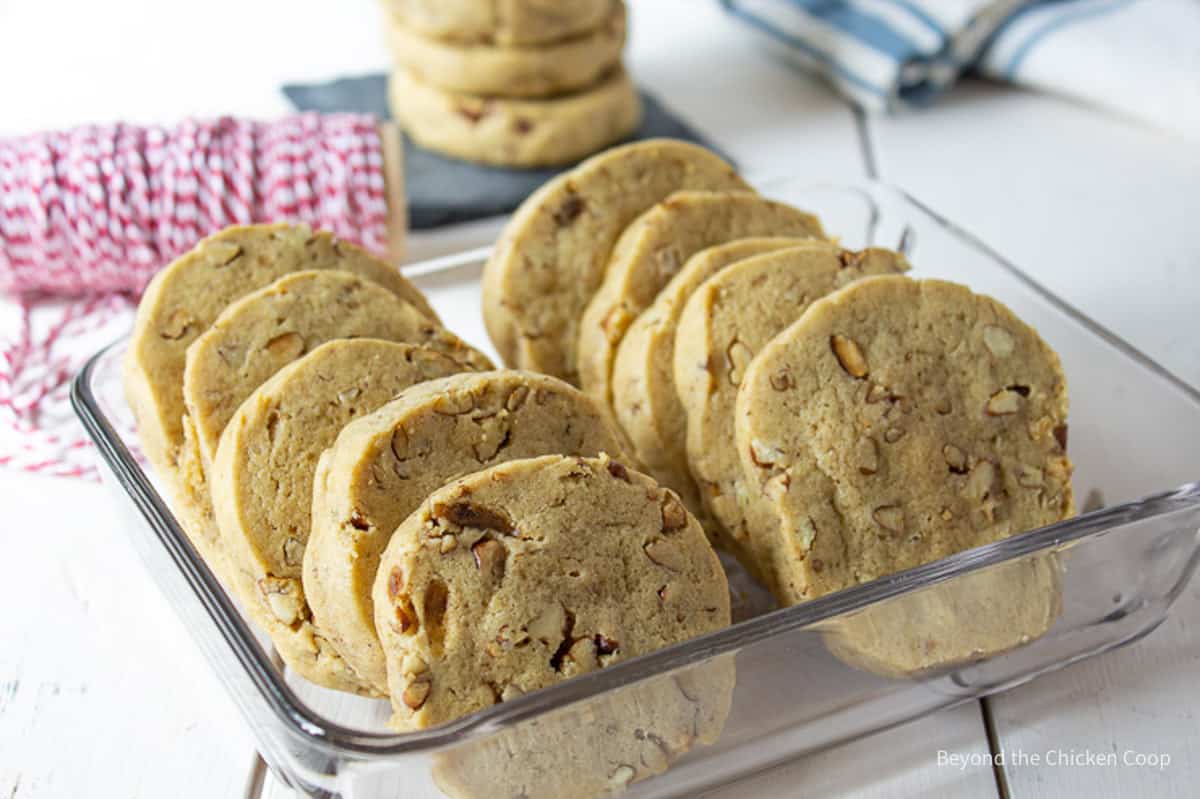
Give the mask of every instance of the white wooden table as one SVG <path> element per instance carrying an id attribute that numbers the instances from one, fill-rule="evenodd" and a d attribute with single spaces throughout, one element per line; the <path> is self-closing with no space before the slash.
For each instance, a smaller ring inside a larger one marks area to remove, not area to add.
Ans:
<path id="1" fill-rule="evenodd" d="M 1193 384 L 1200 384 L 1200 222 L 1200 148 L 1058 100 L 970 82 L 934 108 L 892 119 L 862 118 L 827 90 L 765 56 L 707 0 L 635 0 L 629 61 L 635 77 L 734 157 L 751 177 L 791 174 L 838 181 L 871 175 L 903 186 L 1033 272 L 1045 285 Z M 64 796 L 203 797 L 284 795 L 259 766 L 248 732 L 169 608 L 165 607 L 107 512 L 107 500 L 98 486 L 0 473 L 0 797 Z M 1200 695 L 1191 679 L 1200 657 L 1200 586 L 1193 585 L 1167 624 L 1144 642 L 981 703 L 967 705 L 752 778 L 712 796 L 1087 796 L 1193 795 L 1200 776 Z M 275 87 L 285 80 L 316 79 L 381 69 L 387 63 L 375 3 L 274 0 L 165 3 L 154 0 L 0 0 L 0 135 L 102 120 L 167 121 L 191 114 L 273 115 L 287 110 Z M 1142 752 L 1170 755 L 1169 767 L 1010 766 L 997 772 L 979 760 L 998 748 L 1010 751 Z M 412 238 L 411 255 L 420 258 L 489 241 L 497 221 Z M 939 763 L 939 753 L 974 762 L 966 767 Z"/>

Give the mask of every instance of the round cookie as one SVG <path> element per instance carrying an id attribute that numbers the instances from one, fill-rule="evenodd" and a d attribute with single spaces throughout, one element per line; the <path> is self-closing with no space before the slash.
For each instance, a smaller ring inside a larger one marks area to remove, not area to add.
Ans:
<path id="1" fill-rule="evenodd" d="M 748 481 L 764 496 L 775 523 L 757 531 L 782 604 L 796 603 L 1060 520 L 1072 515 L 1071 465 L 1065 451 L 1068 393 L 1058 357 L 1035 332 L 999 302 L 952 283 L 887 276 L 864 279 L 814 303 L 803 317 L 765 346 L 747 369 L 736 403 L 736 446 Z"/>
<path id="2" fill-rule="evenodd" d="M 632 135 L 641 121 L 642 105 L 636 89 L 623 69 L 614 70 L 609 76 L 586 90 L 563 96 L 538 99 L 513 99 L 486 97 L 448 91 L 423 83 L 403 68 L 393 71 L 388 91 L 393 116 L 419 145 L 450 156 L 491 165 L 517 167 L 541 167 L 568 164 Z"/>
<path id="3" fill-rule="evenodd" d="M 557 376 L 578 385 L 575 361 L 579 318 L 603 279 L 611 249 L 626 226 L 653 205 L 677 190 L 687 189 L 752 191 L 728 163 L 709 151 L 692 143 L 667 139 L 652 139 L 617 147 L 597 155 L 543 185 L 523 203 L 505 229 L 485 267 L 482 280 L 484 321 L 491 339 L 507 365 Z"/>
<path id="4" fill-rule="evenodd" d="M 1061 563 L 1054 553 L 1042 553 L 971 572 L 867 607 L 832 621 L 822 634 L 826 645 L 838 659 L 864 671 L 893 679 L 910 679 L 934 670 L 956 667 L 1002 654 L 1038 639 L 1052 628 L 1062 609 Z"/>
<path id="5" fill-rule="evenodd" d="M 711 745 L 719 739 L 730 711 L 736 679 L 734 657 L 731 653 L 691 667 L 595 695 L 564 710 L 504 728 L 475 742 L 435 755 L 432 773 L 435 784 L 451 799 L 494 799 L 498 797 L 523 797 L 527 799 L 587 799 L 619 793 L 623 788 L 666 771 L 676 759 L 699 745 Z"/>
<path id="6" fill-rule="evenodd" d="M 437 318 L 422 294 L 393 267 L 355 246 L 339 240 L 326 232 L 314 232 L 305 225 L 278 224 L 231 227 L 202 240 L 191 250 L 157 273 L 148 285 L 138 307 L 134 330 L 124 364 L 126 397 L 137 420 L 140 442 L 148 459 L 161 473 L 174 469 L 183 437 L 181 418 L 185 411 L 182 390 L 186 350 L 230 303 L 294 271 L 335 269 L 355 273 L 376 283 L 410 303 L 433 320 Z"/>
<path id="7" fill-rule="evenodd" d="M 320 461 L 314 481 L 312 529 L 304 560 L 304 587 L 320 627 L 360 675 L 380 691 L 386 691 L 385 665 L 376 634 L 371 591 L 380 555 L 397 526 L 424 501 L 427 495 L 455 478 L 504 461 L 547 454 L 590 455 L 623 453 L 619 435 L 600 409 L 582 393 L 557 379 L 532 373 L 502 370 L 473 374 L 462 374 L 415 386 L 375 412 L 346 426 Z"/>
<path id="8" fill-rule="evenodd" d="M 626 11 L 624 2 L 612 2 L 610 16 L 598 27 L 578 37 L 542 46 L 497 47 L 491 44 L 454 42 L 423 35 L 394 18 L 389 27 L 390 46 L 398 65 L 426 84 L 454 92 L 497 97 L 541 97 L 577 91 L 594 84 L 619 64 L 626 35 Z"/>
<path id="9" fill-rule="evenodd" d="M 286 663 L 312 682 L 332 688 L 369 693 L 370 689 L 336 653 L 333 647 L 314 648 L 315 639 L 327 637 L 313 623 L 301 583 L 302 560 L 311 527 L 313 474 L 317 460 L 348 422 L 371 412 L 414 384 L 454 374 L 471 368 L 436 350 L 376 339 L 334 339 L 277 371 L 242 403 L 222 434 L 209 479 L 212 502 L 225 553 L 233 567 L 230 575 L 250 614 L 268 633 Z"/>
<path id="10" fill-rule="evenodd" d="M 634 455 L 649 475 L 678 493 L 694 514 L 703 506 L 688 466 L 686 448 L 686 414 L 678 399 L 674 378 L 675 333 L 679 317 L 688 298 L 703 281 L 728 265 L 749 257 L 795 245 L 803 240 L 783 238 L 746 238 L 708 248 L 690 257 L 681 269 L 659 293 L 653 304 L 638 316 L 621 340 L 613 364 L 613 410 L 634 451 Z"/>
<path id="11" fill-rule="evenodd" d="M 232 303 L 188 349 L 183 379 L 183 391 L 189 423 L 195 428 L 198 449 L 205 469 L 211 464 L 219 437 L 236 410 L 253 391 L 279 369 L 324 342 L 339 338 L 370 337 L 431 347 L 473 368 L 492 368 L 487 359 L 413 306 L 372 282 L 345 271 L 305 271 L 291 274 Z"/>
<path id="12" fill-rule="evenodd" d="M 679 317 L 674 355 L 674 374 L 679 400 L 686 414 L 686 448 L 689 466 L 707 508 L 720 525 L 722 545 L 738 557 L 745 567 L 769 584 L 769 572 L 761 568 L 762 558 L 755 548 L 749 529 L 764 523 L 757 515 L 770 512 L 756 507 L 756 491 L 745 483 L 735 443 L 734 408 L 738 387 L 753 356 L 783 329 L 800 317 L 813 301 L 864 276 L 897 273 L 909 268 L 904 256 L 882 249 L 870 249 L 857 253 L 845 251 L 828 242 L 813 240 L 792 247 L 742 260 L 709 277 L 692 293 Z"/>
<path id="13" fill-rule="evenodd" d="M 395 15 L 411 28 L 427 36 L 448 40 L 492 44 L 504 47 L 542 45 L 581 35 L 601 26 L 611 11 L 611 0 L 386 0 L 387 5 Z"/>
<path id="14" fill-rule="evenodd" d="M 580 321 L 577 357 L 582 389 L 610 408 L 612 359 L 626 330 L 691 256 L 707 247 L 746 237 L 775 236 L 825 239 L 819 219 L 782 203 L 744 192 L 684 192 L 677 192 L 636 219 L 622 234 L 613 250 L 600 287 L 587 306 Z"/>
<path id="15" fill-rule="evenodd" d="M 385 655 L 396 728 L 416 729 L 432 726 L 572 677 L 720 629 L 730 623 L 729 593 L 724 573 L 698 522 L 688 513 L 676 495 L 614 460 L 552 456 L 503 463 L 460 479 L 436 491 L 396 531 L 383 554 L 373 590 L 377 628 Z"/>

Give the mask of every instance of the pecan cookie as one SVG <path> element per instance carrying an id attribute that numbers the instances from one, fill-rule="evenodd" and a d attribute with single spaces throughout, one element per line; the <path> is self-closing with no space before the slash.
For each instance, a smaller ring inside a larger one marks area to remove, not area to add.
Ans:
<path id="1" fill-rule="evenodd" d="M 314 232 L 305 225 L 278 224 L 232 227 L 207 238 L 158 273 L 148 285 L 138 308 L 134 329 L 124 364 L 126 396 L 137 421 L 141 447 L 154 467 L 164 473 L 175 466 L 184 435 L 180 420 L 184 412 L 182 389 L 186 350 L 231 302 L 294 271 L 335 269 L 354 273 L 371 280 L 410 303 L 432 319 L 436 318 L 421 292 L 406 280 L 394 267 L 325 232 Z"/>
<path id="2" fill-rule="evenodd" d="M 688 513 L 675 494 L 613 460 L 551 456 L 504 463 L 460 479 L 436 491 L 396 531 L 383 554 L 373 590 L 376 623 L 385 656 L 396 728 L 415 729 L 436 725 L 516 696 L 719 629 L 730 623 L 730 602 L 725 575 L 698 522 Z"/>
<path id="3" fill-rule="evenodd" d="M 800 319 L 763 348 L 747 369 L 736 401 L 736 445 L 747 479 L 775 520 L 768 529 L 756 530 L 781 603 L 794 604 L 1072 516 L 1071 464 L 1066 455 L 1067 388 L 1058 357 L 1034 331 L 998 302 L 952 283 L 889 276 L 864 279 L 814 303 Z"/>
<path id="4" fill-rule="evenodd" d="M 600 26 L 578 37 L 538 47 L 522 46 L 501 47 L 482 43 L 464 43 L 429 37 L 394 19 L 388 29 L 391 49 L 399 66 L 408 70 L 420 81 L 449 91 L 496 97 L 541 97 L 576 91 L 592 85 L 619 64 L 626 33 L 626 12 L 624 2 L 612 1 L 610 15 Z"/>
<path id="5" fill-rule="evenodd" d="M 779 236 L 824 239 L 824 234 L 818 218 L 784 204 L 745 192 L 708 192 L 688 191 L 675 193 L 639 217 L 624 231 L 614 248 L 601 285 L 583 313 L 580 324 L 577 358 L 582 389 L 611 408 L 611 370 L 613 357 L 625 331 L 693 254 L 713 245 L 751 236 Z"/>
<path id="6" fill-rule="evenodd" d="M 626 138 L 636 130 L 642 115 L 641 99 L 627 74 L 619 67 L 603 80 L 582 91 L 564 96 L 524 99 L 484 97 L 437 88 L 416 78 L 409 70 L 398 68 L 391 75 L 388 97 L 393 116 L 419 145 L 450 156 L 497 166 L 524 167 L 554 166 L 571 163 Z"/>
<path id="7" fill-rule="evenodd" d="M 527 799 L 586 799 L 618 793 L 632 784 L 667 771 L 673 761 L 699 744 L 708 745 L 717 742 L 729 714 L 736 675 L 733 655 L 725 655 L 689 668 L 601 694 L 562 711 L 514 725 L 478 741 L 434 756 L 433 780 L 452 799 L 495 799 L 499 797 L 523 797 Z"/>
<path id="8" fill-rule="evenodd" d="M 209 483 L 223 548 L 232 567 L 231 580 L 250 614 L 268 632 L 285 662 L 312 682 L 341 690 L 370 691 L 328 644 L 317 650 L 312 644 L 327 637 L 314 626 L 301 584 L 302 561 L 311 526 L 313 473 L 318 458 L 349 421 L 368 414 L 414 384 L 464 371 L 471 368 L 437 351 L 373 338 L 332 340 L 278 371 L 243 402 L 221 436 Z"/>
<path id="9" fill-rule="evenodd" d="M 305 271 L 288 275 L 228 306 L 215 321 L 188 349 L 183 379 L 183 391 L 189 424 L 193 425 L 204 469 L 211 464 L 221 432 L 242 402 L 272 374 L 320 344 L 338 338 L 370 337 L 430 347 L 476 369 L 492 368 L 487 359 L 413 306 L 372 282 L 345 271 Z"/>
<path id="10" fill-rule="evenodd" d="M 507 365 L 551 374 L 578 385 L 575 361 L 579 317 L 603 279 L 610 251 L 625 227 L 648 208 L 680 189 L 750 190 L 729 164 L 702 147 L 678 140 L 656 139 L 633 143 L 601 153 L 542 186 L 523 203 L 505 229 L 483 272 L 483 316 L 490 337 Z"/>
<path id="11" fill-rule="evenodd" d="M 825 241 L 811 240 L 792 247 L 742 260 L 710 276 L 692 293 L 679 317 L 674 355 L 674 375 L 679 399 L 686 414 L 686 447 L 688 463 L 706 507 L 720 525 L 722 545 L 738 557 L 745 567 L 769 584 L 770 574 L 765 570 L 749 529 L 763 523 L 756 518 L 756 491 L 745 483 L 735 444 L 734 403 L 746 369 L 754 355 L 820 297 L 865 276 L 903 272 L 909 267 L 903 256 L 880 248 L 851 253 Z"/>
<path id="12" fill-rule="evenodd" d="M 679 317 L 688 298 L 702 282 L 728 265 L 746 258 L 798 244 L 802 239 L 774 238 L 746 238 L 708 248 L 690 257 L 679 272 L 659 293 L 653 304 L 638 316 L 621 340 L 613 364 L 613 410 L 639 461 L 649 475 L 678 493 L 693 513 L 701 513 L 702 504 L 687 463 L 686 444 L 686 414 L 678 399 L 674 378 L 675 335 Z"/>
<path id="13" fill-rule="evenodd" d="M 543 45 L 584 34 L 601 26 L 610 12 L 612 0 L 385 0 L 386 6 L 405 24 L 427 36 L 454 41 L 493 44 L 505 47 Z"/>
<path id="14" fill-rule="evenodd" d="M 314 481 L 312 531 L 304 559 L 304 588 L 321 628 L 358 673 L 380 692 L 386 692 L 385 666 L 375 629 L 371 590 L 380 555 L 395 529 L 431 492 L 459 476 L 509 460 L 548 454 L 590 455 L 622 453 L 619 435 L 599 408 L 582 393 L 557 379 L 531 373 L 504 370 L 474 374 L 463 374 L 414 386 L 374 413 L 346 426 L 320 461 Z"/>
<path id="15" fill-rule="evenodd" d="M 934 670 L 955 667 L 999 655 L 1042 637 L 1053 625 L 1061 610 L 1061 566 L 1055 554 L 1042 554 L 1006 562 L 879 603 L 828 624 L 823 635 L 826 646 L 837 658 L 859 669 L 885 677 L 904 679 Z"/>

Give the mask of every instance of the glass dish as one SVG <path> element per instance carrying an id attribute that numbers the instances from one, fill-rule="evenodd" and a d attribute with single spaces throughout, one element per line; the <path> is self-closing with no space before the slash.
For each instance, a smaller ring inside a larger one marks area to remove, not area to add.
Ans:
<path id="1" fill-rule="evenodd" d="M 1076 467 L 1075 490 L 1085 515 L 788 609 L 767 612 L 760 595 L 750 593 L 742 609 L 750 618 L 719 632 L 516 699 L 435 729 L 403 735 L 386 730 L 387 704 L 324 690 L 286 673 L 195 553 L 138 457 L 132 419 L 119 388 L 124 339 L 99 352 L 76 377 L 71 400 L 98 450 L 118 511 L 146 566 L 227 687 L 255 734 L 264 759 L 282 782 L 313 796 L 566 796 L 626 788 L 631 796 L 687 796 L 779 762 L 1010 687 L 1140 638 L 1158 626 L 1196 568 L 1200 515 L 1200 458 L 1200 394 L 1058 299 L 968 233 L 895 188 L 882 185 L 807 186 L 785 179 L 760 185 L 763 193 L 818 213 L 847 247 L 881 244 L 908 252 L 916 275 L 952 279 L 1002 300 L 1037 329 L 1062 356 L 1071 390 L 1070 449 Z M 1003 604 L 990 605 L 991 585 L 1008 585 L 1039 569 L 1056 581 L 1051 628 L 1016 645 L 977 649 L 965 660 L 939 656 L 937 631 L 932 629 L 924 668 L 892 668 L 862 654 L 862 630 L 921 629 L 931 608 L 981 608 L 962 624 L 1005 629 Z M 419 264 L 407 270 L 456 333 L 492 354 L 478 311 L 478 281 L 486 250 Z"/>

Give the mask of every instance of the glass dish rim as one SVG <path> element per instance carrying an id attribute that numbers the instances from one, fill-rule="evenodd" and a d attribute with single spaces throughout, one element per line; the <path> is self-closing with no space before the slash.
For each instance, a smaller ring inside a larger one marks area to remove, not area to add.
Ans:
<path id="1" fill-rule="evenodd" d="M 801 604 L 754 617 L 718 631 L 550 687 L 427 730 L 402 733 L 365 732 L 324 719 L 301 700 L 283 679 L 239 612 L 187 539 L 170 509 L 100 407 L 90 383 L 98 362 L 128 340 L 128 333 L 92 355 L 72 381 L 70 399 L 74 411 L 114 477 L 148 523 L 262 699 L 291 735 L 324 752 L 370 760 L 439 749 L 480 737 L 638 681 L 657 676 L 920 589 L 1038 551 L 1113 532 L 1115 527 L 1200 505 L 1200 481 L 1033 530 Z M 879 194 L 887 194 L 927 216 L 936 225 L 993 261 L 1041 298 L 1122 353 L 1158 375 L 1200 407 L 1200 392 L 1115 334 L 1071 306 L 976 237 L 897 186 L 866 180 L 843 184 L 813 183 L 806 188 L 844 190 L 861 194 L 872 207 L 872 220 L 879 218 Z M 432 274 L 485 255 L 487 247 L 406 266 L 408 276 Z M 765 186 L 795 178 L 780 177 L 758 181 Z"/>

